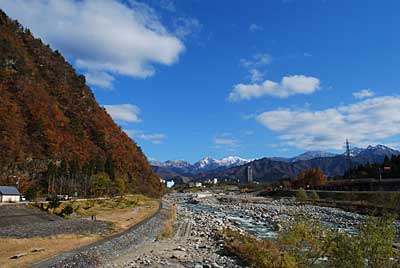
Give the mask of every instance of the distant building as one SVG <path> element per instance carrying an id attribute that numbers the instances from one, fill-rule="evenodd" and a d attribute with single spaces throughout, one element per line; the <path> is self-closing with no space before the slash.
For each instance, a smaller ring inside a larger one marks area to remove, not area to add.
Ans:
<path id="1" fill-rule="evenodd" d="M 5 203 L 15 203 L 20 202 L 20 199 L 21 195 L 17 188 L 13 186 L 0 186 L 0 202 Z"/>
<path id="2" fill-rule="evenodd" d="M 175 184 L 176 183 L 172 180 L 168 180 L 170 181 L 166 181 L 166 187 L 168 188 L 172 188 Z"/>
<path id="3" fill-rule="evenodd" d="M 247 181 L 248 183 L 252 183 L 253 181 L 253 173 L 252 168 L 253 167 L 249 166 L 247 168 Z"/>
<path id="4" fill-rule="evenodd" d="M 218 179 L 216 178 L 213 179 L 213 184 L 217 184 L 218 183 Z"/>

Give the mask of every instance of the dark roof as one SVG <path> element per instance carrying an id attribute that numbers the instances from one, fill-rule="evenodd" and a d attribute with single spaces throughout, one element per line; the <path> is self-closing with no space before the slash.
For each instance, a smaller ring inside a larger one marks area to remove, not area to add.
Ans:
<path id="1" fill-rule="evenodd" d="M 0 194 L 5 195 L 20 195 L 20 194 L 16 187 L 12 186 L 0 186 Z"/>

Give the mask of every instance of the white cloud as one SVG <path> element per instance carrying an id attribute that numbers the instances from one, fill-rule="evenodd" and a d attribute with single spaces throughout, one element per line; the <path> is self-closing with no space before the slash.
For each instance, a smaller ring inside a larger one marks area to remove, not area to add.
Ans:
<path id="1" fill-rule="evenodd" d="M 148 141 L 154 144 L 162 144 L 164 139 L 168 138 L 167 137 L 165 134 L 159 133 L 144 133 L 141 131 L 134 130 L 130 129 L 132 130 L 124 130 L 127 134 L 129 136 L 132 138 L 136 139 L 136 138 Z"/>
<path id="2" fill-rule="evenodd" d="M 148 141 L 149 141 L 154 144 L 161 144 L 163 141 L 167 136 L 164 134 L 158 133 L 155 133 L 151 134 L 140 134 L 139 133 L 138 138 Z"/>
<path id="3" fill-rule="evenodd" d="M 135 123 L 143 121 L 139 118 L 140 109 L 135 105 L 129 104 L 120 104 L 116 105 L 103 105 L 106 110 L 114 120 L 122 122 L 131 122 Z"/>
<path id="4" fill-rule="evenodd" d="M 218 137 L 214 139 L 214 144 L 217 145 L 221 145 L 236 146 L 238 142 L 236 139 L 223 137 Z"/>
<path id="5" fill-rule="evenodd" d="M 238 139 L 234 138 L 232 134 L 230 133 L 224 133 L 215 137 L 213 141 L 214 147 L 214 148 L 219 149 L 223 149 L 231 151 L 233 151 L 238 147 L 240 142 Z"/>
<path id="6" fill-rule="evenodd" d="M 250 69 L 249 71 L 251 80 L 253 83 L 258 82 L 263 80 L 264 76 L 264 74 L 258 70 L 256 69 Z"/>
<path id="7" fill-rule="evenodd" d="M 176 12 L 176 8 L 175 3 L 173 0 L 163 0 L 159 1 L 159 3 L 160 7 L 170 12 Z M 157 1 L 159 0 L 155 0 Z"/>
<path id="8" fill-rule="evenodd" d="M 357 92 L 354 92 L 353 95 L 356 99 L 362 99 L 372 97 L 376 94 L 371 90 L 369 89 L 364 89 Z"/>
<path id="9" fill-rule="evenodd" d="M 272 62 L 272 58 L 269 54 L 263 53 L 265 54 L 257 54 L 253 55 L 250 59 L 241 59 L 239 63 L 243 68 L 256 68 L 271 64 Z"/>
<path id="10" fill-rule="evenodd" d="M 197 33 L 201 30 L 202 26 L 198 20 L 194 18 L 179 17 L 179 18 L 174 19 L 173 24 L 175 30 L 174 32 L 176 36 L 182 39 L 186 38 L 189 35 Z"/>
<path id="11" fill-rule="evenodd" d="M 249 30 L 252 32 L 262 31 L 263 29 L 263 27 L 259 25 L 253 23 L 253 25 L 252 23 L 249 27 Z"/>
<path id="12" fill-rule="evenodd" d="M 155 11 L 147 5 L 131 0 L 124 1 L 112 0 L 99 0 L 95 1 L 85 0 L 80 1 L 68 0 L 47 1 L 41 0 L 0 0 L 0 7 L 9 15 L 18 20 L 26 27 L 30 28 L 32 32 L 54 48 L 60 50 L 63 54 L 73 58 L 78 67 L 91 73 L 106 73 L 110 75 L 119 74 L 142 78 L 154 75 L 154 64 L 171 65 L 177 61 L 179 56 L 185 49 L 184 44 L 164 27 Z M 96 85 L 109 87 L 111 80 L 100 82 L 94 79 L 88 79 Z"/>
<path id="13" fill-rule="evenodd" d="M 254 98 L 259 98 L 267 95 L 280 98 L 286 98 L 292 95 L 299 94 L 310 94 L 315 92 L 319 87 L 320 81 L 318 78 L 301 75 L 296 75 L 292 76 L 287 76 L 283 77 L 280 83 L 274 82 L 275 81 L 266 80 L 260 84 L 255 83 L 251 84 L 239 84 L 235 85 L 233 89 L 230 93 L 228 99 L 232 101 L 248 100 Z"/>
<path id="14" fill-rule="evenodd" d="M 115 79 L 114 77 L 105 72 L 90 72 L 85 75 L 87 83 L 92 85 L 100 87 L 106 89 L 112 89 L 112 83 Z"/>
<path id="15" fill-rule="evenodd" d="M 359 146 L 380 143 L 389 138 L 397 137 L 400 132 L 400 97 L 394 96 L 387 96 L 383 97 L 369 99 L 346 106 L 341 106 L 324 110 L 316 111 L 284 109 L 274 110 L 262 113 L 256 117 L 256 120 L 269 129 L 280 134 L 279 138 L 287 145 L 294 146 L 299 148 L 308 150 L 315 149 L 342 149 L 345 139 L 349 138 L 353 144 Z"/>

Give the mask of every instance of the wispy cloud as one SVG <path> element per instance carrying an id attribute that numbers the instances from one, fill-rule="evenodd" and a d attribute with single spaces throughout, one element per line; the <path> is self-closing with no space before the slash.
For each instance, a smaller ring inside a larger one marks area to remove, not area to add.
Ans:
<path id="1" fill-rule="evenodd" d="M 112 89 L 113 85 L 112 84 L 115 79 L 113 76 L 105 72 L 90 72 L 86 74 L 86 79 L 87 83 L 92 85 L 100 87 L 106 89 Z"/>
<path id="2" fill-rule="evenodd" d="M 157 13 L 147 5 L 133 0 L 124 1 L 112 0 L 99 0 L 95 1 L 85 0 L 80 1 L 70 0 L 45 1 L 37 0 L 27 1 L 23 0 L 2 0 L 0 6 L 11 16 L 19 20 L 24 26 L 29 27 L 34 34 L 75 61 L 76 66 L 88 73 L 88 82 L 96 86 L 110 88 L 115 73 L 135 77 L 144 78 L 155 74 L 155 64 L 170 65 L 176 62 L 185 48 L 181 40 L 163 26 Z M 43 19 L 43 14 L 46 14 L 46 20 Z M 102 74 L 101 78 L 94 74 Z"/>
<path id="3" fill-rule="evenodd" d="M 264 77 L 264 74 L 260 71 L 256 69 L 250 69 L 249 71 L 251 80 L 253 83 L 262 81 Z"/>
<path id="4" fill-rule="evenodd" d="M 124 123 L 130 122 L 131 123 L 135 123 L 143 121 L 139 118 L 140 110 L 136 105 L 130 104 L 118 104 L 116 105 L 103 105 L 106 110 L 114 120 Z"/>
<path id="5" fill-rule="evenodd" d="M 353 95 L 356 99 L 362 99 L 372 97 L 375 95 L 374 91 L 373 91 L 370 89 L 363 89 L 357 92 L 354 92 Z"/>
<path id="6" fill-rule="evenodd" d="M 162 141 L 168 137 L 164 134 L 158 133 L 153 133 L 151 134 L 141 134 L 138 136 L 139 138 L 144 140 L 149 141 L 154 144 L 160 144 L 164 142 Z"/>
<path id="7" fill-rule="evenodd" d="M 159 2 L 159 6 L 163 9 L 164 9 L 170 12 L 176 12 L 176 8 L 175 3 L 173 0 L 162 0 L 158 1 L 158 0 L 156 1 Z"/>
<path id="8" fill-rule="evenodd" d="M 162 144 L 163 142 L 167 137 L 165 134 L 159 133 L 144 133 L 143 131 L 131 130 L 124 130 L 131 138 L 135 139 L 139 139 L 143 140 L 148 141 L 154 144 Z"/>
<path id="9" fill-rule="evenodd" d="M 173 24 L 175 31 L 174 29 L 174 34 L 178 37 L 184 40 L 187 36 L 199 33 L 202 27 L 202 26 L 198 20 L 194 18 L 183 17 L 179 17 L 175 19 L 174 18 Z"/>
<path id="10" fill-rule="evenodd" d="M 223 133 L 225 134 L 221 134 L 215 137 L 213 141 L 214 147 L 218 149 L 222 149 L 233 150 L 239 146 L 239 140 L 233 137 L 233 135 L 229 133 Z"/>
<path id="11" fill-rule="evenodd" d="M 228 99 L 233 102 L 243 100 L 247 100 L 255 98 L 259 98 L 267 95 L 269 96 L 281 98 L 286 98 L 292 95 L 301 94 L 311 94 L 318 90 L 320 84 L 320 80 L 318 78 L 301 75 L 296 75 L 292 76 L 286 76 L 282 78 L 281 82 L 278 83 L 270 80 L 266 80 L 260 84 L 255 83 L 251 84 L 238 84 L 234 86 L 233 90 L 229 93 Z"/>
<path id="12" fill-rule="evenodd" d="M 268 65 L 272 63 L 272 56 L 266 53 L 261 53 L 253 55 L 251 58 L 246 59 L 244 58 L 239 61 L 241 67 L 242 66 L 244 68 L 258 68 L 263 66 Z"/>
<path id="13" fill-rule="evenodd" d="M 250 23 L 249 30 L 252 32 L 262 31 L 263 29 L 263 27 L 257 24 L 253 24 L 255 23 L 251 24 Z"/>
<path id="14" fill-rule="evenodd" d="M 279 137 L 285 144 L 307 150 L 314 149 L 342 149 L 344 140 L 348 137 L 354 145 L 361 146 L 383 142 L 384 139 L 398 137 L 400 132 L 400 97 L 396 96 L 384 96 L 386 97 L 372 98 L 349 105 L 341 106 L 328 109 L 315 111 L 286 109 L 281 109 L 269 111 L 259 114 L 256 118 L 257 121 L 269 129 L 274 132 L 279 133 Z"/>

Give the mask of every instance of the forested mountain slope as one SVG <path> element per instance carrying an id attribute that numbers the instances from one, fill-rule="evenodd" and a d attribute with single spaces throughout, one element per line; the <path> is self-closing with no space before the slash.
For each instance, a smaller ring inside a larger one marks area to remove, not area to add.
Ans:
<path id="1" fill-rule="evenodd" d="M 40 40 L 33 37 L 29 30 L 24 28 L 15 21 L 10 20 L 0 9 L 0 155 L 0 184 L 13 184 L 19 177 L 22 190 L 31 187 L 46 192 L 49 185 L 64 192 L 76 191 L 81 192 L 90 188 L 90 179 L 95 173 L 107 172 L 113 184 L 117 178 L 123 180 L 128 190 L 153 195 L 160 195 L 164 190 L 157 175 L 153 172 L 142 150 L 129 138 L 96 101 L 92 92 L 86 85 L 84 76 L 78 74 L 58 51 L 53 51 Z"/>

